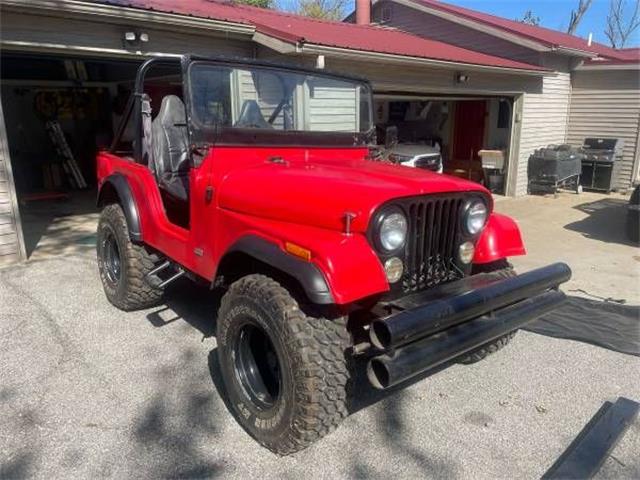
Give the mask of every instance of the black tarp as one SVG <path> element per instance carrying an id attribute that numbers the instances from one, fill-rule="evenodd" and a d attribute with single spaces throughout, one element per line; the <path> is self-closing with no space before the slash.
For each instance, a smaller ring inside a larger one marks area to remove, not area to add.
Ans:
<path id="1" fill-rule="evenodd" d="M 640 356 L 640 306 L 625 305 L 610 300 L 600 301 L 574 296 L 570 296 L 565 304 L 553 312 L 531 323 L 525 330 L 544 335 L 560 338 L 580 341 L 623 353 Z"/>

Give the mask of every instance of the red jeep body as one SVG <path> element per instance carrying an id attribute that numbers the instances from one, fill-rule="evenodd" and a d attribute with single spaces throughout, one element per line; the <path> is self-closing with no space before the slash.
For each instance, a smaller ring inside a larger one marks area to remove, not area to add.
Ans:
<path id="1" fill-rule="evenodd" d="M 247 147 L 220 147 L 210 149 L 202 163 L 190 170 L 190 217 L 196 220 L 186 229 L 171 223 L 166 215 L 156 180 L 147 167 L 102 151 L 98 157 L 99 188 L 115 174 L 123 175 L 130 187 L 140 220 L 140 239 L 207 281 L 213 282 L 222 259 L 241 238 L 256 235 L 285 252 L 285 243 L 290 242 L 309 250 L 311 254 L 310 262 L 316 265 L 326 280 L 335 304 L 342 305 L 388 291 L 389 285 L 379 259 L 366 237 L 367 227 L 375 211 L 387 201 L 401 197 L 457 192 L 487 192 L 480 184 L 426 171 L 370 161 L 367 148 L 336 149 Z M 519 229 L 509 217 L 492 212 L 476 246 L 474 263 L 483 264 L 525 253 Z M 344 212 L 354 213 L 350 236 L 344 234 Z M 206 196 L 208 187 L 214 189 L 210 197 Z M 284 162 L 269 162 L 274 156 Z"/>
<path id="2" fill-rule="evenodd" d="M 160 300 L 164 286 L 182 276 L 225 290 L 217 320 L 218 357 L 235 415 L 246 430 L 268 448 L 283 454 L 295 452 L 332 430 L 346 414 L 347 380 L 350 376 L 345 355 L 368 355 L 367 374 L 374 388 L 388 388 L 462 356 L 474 362 L 504 346 L 521 326 L 555 307 L 565 298 L 557 287 L 571 276 L 568 266 L 559 263 L 516 276 L 506 258 L 526 253 L 519 230 L 512 218 L 495 213 L 490 193 L 477 183 L 378 160 L 372 149 L 372 92 L 367 82 L 287 66 L 187 57 L 179 59 L 157 58 L 141 66 L 127 112 L 111 149 L 98 154 L 99 205 L 104 207 L 98 229 L 98 263 L 107 298 L 124 311 L 149 306 Z M 174 77 L 161 71 L 157 78 L 168 80 L 169 86 L 146 85 L 147 71 L 166 62 L 179 66 L 183 89 L 176 91 Z M 130 120 L 135 128 L 133 142 L 122 151 L 119 146 Z"/>

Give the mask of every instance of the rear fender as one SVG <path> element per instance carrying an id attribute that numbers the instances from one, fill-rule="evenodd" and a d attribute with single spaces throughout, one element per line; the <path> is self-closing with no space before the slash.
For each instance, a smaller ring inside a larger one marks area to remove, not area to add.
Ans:
<path id="1" fill-rule="evenodd" d="M 477 243 L 473 263 L 476 264 L 485 264 L 509 257 L 525 255 L 526 252 L 519 228 L 515 221 L 510 217 L 493 212 Z"/>
<path id="2" fill-rule="evenodd" d="M 97 206 L 102 207 L 111 203 L 118 203 L 122 208 L 126 219 L 130 237 L 132 241 L 141 242 L 143 238 L 138 209 L 129 184 L 125 176 L 118 173 L 113 173 L 105 178 L 100 187 L 97 200 Z"/>

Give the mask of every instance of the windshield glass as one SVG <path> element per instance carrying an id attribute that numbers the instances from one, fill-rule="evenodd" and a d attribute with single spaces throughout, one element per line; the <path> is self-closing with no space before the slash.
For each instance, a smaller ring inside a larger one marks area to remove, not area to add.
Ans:
<path id="1" fill-rule="evenodd" d="M 196 61 L 189 69 L 192 117 L 196 128 L 206 130 L 216 128 L 237 130 L 250 129 L 255 132 L 325 132 L 362 133 L 369 132 L 372 126 L 371 111 L 371 94 L 366 83 L 327 76 L 304 73 L 275 68 L 240 65 L 236 66 Z"/>

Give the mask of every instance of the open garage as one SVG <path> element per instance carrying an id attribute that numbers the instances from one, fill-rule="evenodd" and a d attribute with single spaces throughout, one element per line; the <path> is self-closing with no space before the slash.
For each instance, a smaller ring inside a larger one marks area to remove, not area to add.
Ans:
<path id="1" fill-rule="evenodd" d="M 505 194 L 505 177 L 509 162 L 513 108 L 513 99 L 508 97 L 456 96 L 377 93 L 374 107 L 376 120 L 380 132 L 390 125 L 398 128 L 398 146 L 392 150 L 398 152 L 399 161 L 408 162 L 412 156 L 440 154 L 444 173 L 482 183 L 497 194 Z M 482 159 L 483 154 L 487 168 L 483 168 Z M 427 168 L 418 161 L 417 168 Z"/>
<path id="2" fill-rule="evenodd" d="M 12 119 L 5 123 L 17 201 L 22 223 L 22 231 L 26 253 L 30 258 L 37 248 L 39 254 L 62 253 L 71 248 L 91 248 L 95 225 L 95 157 L 98 149 L 109 145 L 128 99 L 138 62 L 95 58 L 6 53 L 2 57 L 2 95 L 5 118 Z"/>

